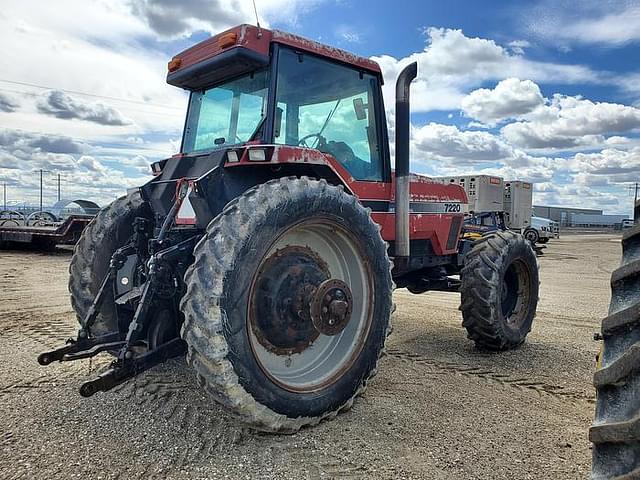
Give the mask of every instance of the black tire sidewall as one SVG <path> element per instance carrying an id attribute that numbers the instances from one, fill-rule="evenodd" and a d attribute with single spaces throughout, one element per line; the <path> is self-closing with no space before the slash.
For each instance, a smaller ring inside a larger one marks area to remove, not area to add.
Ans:
<path id="1" fill-rule="evenodd" d="M 101 210 L 86 228 L 74 249 L 69 289 L 73 297 L 78 294 L 84 298 L 76 298 L 72 303 L 76 312 L 79 323 L 83 320 L 90 306 L 93 301 L 108 270 L 111 258 L 114 252 L 128 241 L 133 234 L 133 221 L 138 216 L 150 216 L 147 205 L 143 203 L 139 193 L 135 193 L 119 198 Z M 111 291 L 109 292 L 101 307 L 100 313 L 91 328 L 92 335 L 101 335 L 118 329 L 115 307 Z M 82 278 L 88 273 L 89 283 L 86 288 L 75 288 L 72 284 L 78 281 L 80 285 L 86 281 Z"/>
<path id="2" fill-rule="evenodd" d="M 246 228 L 250 232 L 235 259 L 235 268 L 226 274 L 220 306 L 223 313 L 224 332 L 229 348 L 228 358 L 232 364 L 242 386 L 260 403 L 291 418 L 319 416 L 329 411 L 336 411 L 354 396 L 375 367 L 386 337 L 392 302 L 390 293 L 392 289 L 386 246 L 380 237 L 378 229 L 364 209 L 355 205 L 353 199 L 335 187 L 330 187 L 322 194 L 307 189 L 282 199 L 269 209 L 264 217 L 252 218 Z M 274 383 L 262 370 L 254 356 L 249 337 L 247 322 L 250 288 L 255 271 L 272 244 L 285 230 L 298 223 L 319 216 L 330 218 L 346 230 L 352 233 L 371 266 L 374 288 L 374 302 L 372 322 L 361 351 L 349 370 L 334 383 L 320 390 L 302 393 L 288 391 Z"/>
<path id="3" fill-rule="evenodd" d="M 538 232 L 534 229 L 526 229 L 524 233 L 525 239 L 531 243 L 532 244 L 534 244 L 538 242 L 540 237 L 539 236 Z M 527 235 L 532 235 L 534 240 L 530 240 L 527 236 Z"/>
<path id="4" fill-rule="evenodd" d="M 461 274 L 461 307 L 463 318 L 463 326 L 467 329 L 469 338 L 474 341 L 479 348 L 493 350 L 505 350 L 517 347 L 524 342 L 532 326 L 537 307 L 539 287 L 539 274 L 536 256 L 530 243 L 523 235 L 508 231 L 491 233 L 478 241 L 467 255 Z M 509 266 L 520 259 L 529 271 L 529 300 L 525 317 L 519 325 L 509 325 L 502 312 L 502 288 L 504 279 Z"/>
<path id="5" fill-rule="evenodd" d="M 537 261 L 533 252 L 526 239 L 524 242 L 511 242 L 503 261 L 499 275 L 499 282 L 497 300 L 495 308 L 498 314 L 499 324 L 502 328 L 504 335 L 509 341 L 513 345 L 521 344 L 531 330 L 537 307 L 538 296 L 539 274 L 537 266 Z M 516 328 L 509 326 L 502 312 L 502 307 L 501 302 L 502 298 L 501 285 L 509 266 L 518 260 L 522 261 L 526 266 L 529 272 L 529 295 L 530 301 L 527 307 L 528 311 L 523 322 Z"/>

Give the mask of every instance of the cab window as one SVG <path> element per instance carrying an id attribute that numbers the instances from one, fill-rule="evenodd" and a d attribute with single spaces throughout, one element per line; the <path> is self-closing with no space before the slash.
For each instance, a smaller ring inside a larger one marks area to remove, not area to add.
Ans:
<path id="1" fill-rule="evenodd" d="M 344 166 L 356 180 L 382 181 L 383 172 L 377 132 L 374 95 L 378 85 L 376 76 L 352 68 L 288 49 L 284 48 L 279 50 L 274 137 L 275 143 L 311 147 L 332 155 Z"/>

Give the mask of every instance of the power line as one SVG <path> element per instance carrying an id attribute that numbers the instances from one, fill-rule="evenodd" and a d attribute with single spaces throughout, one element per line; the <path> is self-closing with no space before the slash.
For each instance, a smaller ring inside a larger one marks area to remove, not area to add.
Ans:
<path id="1" fill-rule="evenodd" d="M 167 118 L 167 116 L 171 114 L 164 112 L 155 111 L 147 110 L 147 111 L 134 108 L 127 108 L 126 112 L 134 112 L 141 113 L 147 115 L 158 116 L 162 116 L 163 118 Z M 25 94 L 25 92 L 23 91 L 14 90 L 2 88 L 0 86 L 0 91 L 4 92 L 8 92 L 18 94 Z M 153 104 L 149 106 L 154 106 Z M 176 108 L 177 111 L 177 107 Z"/>
<path id="2" fill-rule="evenodd" d="M 146 115 L 154 115 L 160 117 L 167 118 L 167 116 L 172 114 L 165 112 L 161 112 L 149 110 L 141 110 L 134 108 L 129 107 L 125 110 L 128 112 L 133 112 L 142 113 Z M 12 90 L 5 88 L 0 87 L 0 92 L 5 92 L 22 94 L 26 93 L 18 90 Z M 152 107 L 154 105 L 149 105 Z M 176 109 L 177 111 L 177 106 Z"/>
<path id="3" fill-rule="evenodd" d="M 95 140 L 76 138 L 65 135 L 40 132 L 36 131 L 32 131 L 16 128 L 9 128 L 6 130 L 11 130 L 23 133 L 48 137 L 67 139 L 77 142 L 85 143 L 96 148 L 102 148 L 106 149 L 115 147 L 128 148 L 136 150 L 142 150 L 152 152 L 161 153 L 165 155 L 171 155 L 172 153 L 167 150 L 162 150 L 144 147 L 137 147 L 138 144 L 132 143 L 133 144 L 116 143 L 108 141 L 100 142 L 106 145 L 95 145 Z"/>
<path id="4" fill-rule="evenodd" d="M 94 94 L 72 90 L 63 89 L 55 87 L 35 84 L 26 82 L 4 79 L 0 78 L 0 82 L 48 90 L 56 90 L 71 94 L 79 95 L 97 98 L 136 104 L 176 110 L 182 110 L 181 108 L 149 102 L 145 102 L 109 96 Z"/>

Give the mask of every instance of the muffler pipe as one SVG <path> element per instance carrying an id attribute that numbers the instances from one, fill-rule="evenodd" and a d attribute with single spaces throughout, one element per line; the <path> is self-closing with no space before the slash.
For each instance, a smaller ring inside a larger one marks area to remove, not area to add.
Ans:
<path id="1" fill-rule="evenodd" d="M 413 62 L 405 67 L 399 75 L 396 84 L 395 133 L 395 251 L 395 257 L 409 257 L 410 253 L 409 232 L 409 209 L 410 163 L 409 156 L 410 134 L 410 85 L 417 75 L 417 62 Z"/>

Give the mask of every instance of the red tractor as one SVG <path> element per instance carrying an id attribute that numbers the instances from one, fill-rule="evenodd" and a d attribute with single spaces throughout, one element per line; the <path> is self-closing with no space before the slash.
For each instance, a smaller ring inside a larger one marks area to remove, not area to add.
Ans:
<path id="1" fill-rule="evenodd" d="M 463 234 L 467 198 L 463 189 L 409 173 L 409 85 L 418 72 L 416 63 L 408 65 L 399 76 L 396 84 L 395 168 L 392 172 L 380 66 L 367 59 L 287 33 L 242 24 L 176 55 L 169 63 L 167 82 L 191 92 L 180 153 L 152 165 L 154 179 L 103 209 L 83 233 L 71 261 L 69 286 L 72 304 L 80 323 L 78 337 L 61 348 L 39 355 L 40 364 L 86 358 L 107 351 L 116 357 L 109 369 L 80 386 L 81 396 L 106 391 L 166 359 L 186 353 L 202 385 L 219 402 L 252 427 L 267 431 L 294 431 L 349 408 L 374 375 L 390 329 L 393 289 L 405 287 L 415 294 L 433 290 L 461 292 L 463 324 L 478 347 L 499 351 L 520 346 L 531 328 L 538 300 L 538 268 L 533 250 L 523 236 L 506 230 L 487 235 Z"/>

